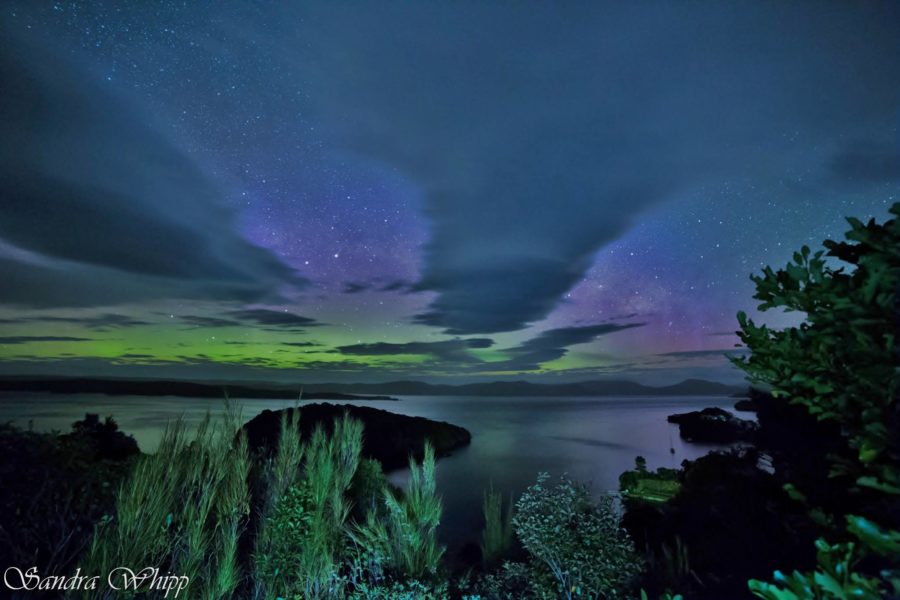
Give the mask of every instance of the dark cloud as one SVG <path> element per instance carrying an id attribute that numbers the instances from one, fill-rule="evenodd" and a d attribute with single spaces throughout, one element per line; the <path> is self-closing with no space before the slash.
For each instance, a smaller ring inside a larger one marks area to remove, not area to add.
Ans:
<path id="1" fill-rule="evenodd" d="M 284 346 L 297 347 L 317 347 L 322 345 L 314 342 L 283 342 L 280 344 Z"/>
<path id="2" fill-rule="evenodd" d="M 642 327 L 646 323 L 630 323 L 626 324 L 605 323 L 597 325 L 566 327 L 547 330 L 515 347 L 503 351 L 513 357 L 509 360 L 500 362 L 486 363 L 492 370 L 503 371 L 530 371 L 539 369 L 541 364 L 561 358 L 566 355 L 570 346 L 590 342 L 598 337 L 637 327 Z"/>
<path id="3" fill-rule="evenodd" d="M 900 181 L 900 145 L 895 141 L 891 143 L 865 142 L 858 142 L 844 147 L 834 157 L 829 165 L 832 172 L 838 179 L 854 182 L 869 182 L 876 183 Z"/>
<path id="4" fill-rule="evenodd" d="M 900 72 L 900 47 L 890 22 L 898 16 L 894 9 L 879 17 L 850 3 L 813 16 L 806 4 L 744 2 L 719 6 L 645 3 L 532 4 L 527 11 L 501 3 L 434 5 L 384 2 L 366 7 L 332 4 L 287 17 L 310 50 L 296 55 L 293 66 L 317 84 L 309 93 L 345 145 L 385 163 L 397 166 L 421 186 L 432 227 L 418 289 L 437 292 L 436 300 L 416 321 L 459 335 L 516 330 L 544 318 L 585 274 L 597 250 L 623 234 L 645 210 L 659 201 L 737 178 L 775 185 L 797 171 L 820 172 L 834 141 L 859 128 L 876 131 L 896 118 L 896 94 L 884 74 Z M 867 175 L 879 175 L 891 161 Z"/>
<path id="5" fill-rule="evenodd" d="M 469 338 L 430 342 L 386 343 L 387 342 L 359 344 L 340 346 L 336 349 L 340 354 L 375 356 L 418 355 L 429 355 L 441 361 L 460 363 L 479 362 L 467 351 L 471 349 L 488 348 L 494 344 L 494 340 L 487 338 Z"/>
<path id="6" fill-rule="evenodd" d="M 385 283 L 380 289 L 380 291 L 387 292 L 402 292 L 404 293 L 412 291 L 413 286 L 410 282 L 402 280 L 394 280 Z"/>
<path id="7" fill-rule="evenodd" d="M 50 315 L 24 316 L 13 319 L 3 319 L 3 323 L 11 324 L 38 323 L 42 322 L 51 323 L 62 323 L 78 325 L 99 331 L 122 328 L 152 325 L 151 322 L 116 313 L 108 313 L 94 316 L 64 316 Z"/>
<path id="8" fill-rule="evenodd" d="M 383 292 L 397 292 L 406 293 L 412 291 L 413 286 L 410 282 L 398 279 L 388 281 L 376 279 L 375 281 L 365 282 L 353 281 L 345 283 L 342 292 L 346 294 L 355 294 L 368 291 Z"/>
<path id="9" fill-rule="evenodd" d="M 240 327 L 243 325 L 239 321 L 217 317 L 202 316 L 196 315 L 187 315 L 178 317 L 180 321 L 196 328 L 234 327 Z"/>
<path id="10" fill-rule="evenodd" d="M 62 336 L 8 336 L 6 337 L 0 337 L 0 345 L 13 345 L 37 342 L 85 342 L 96 341 L 89 338 Z"/>
<path id="11" fill-rule="evenodd" d="M 192 159 L 174 146 L 149 123 L 154 120 L 102 88 L 90 74 L 49 54 L 41 45 L 23 43 L 16 33 L 3 29 L 4 50 L 0 55 L 0 78 L 4 91 L 0 98 L 0 191 L 4 200 L 0 221 L 0 278 L 4 279 L 0 302 L 17 305 L 46 306 L 99 305 L 159 297 L 232 299 L 243 301 L 276 299 L 281 286 L 300 284 L 300 280 L 271 253 L 249 243 L 238 234 L 231 212 L 221 203 L 219 191 Z"/>
<path id="12" fill-rule="evenodd" d="M 355 294 L 370 290 L 371 286 L 367 284 L 359 282 L 347 282 L 344 287 L 342 291 L 346 294 Z"/>
<path id="13" fill-rule="evenodd" d="M 271 326 L 288 330 L 306 327 L 318 326 L 323 324 L 314 319 L 297 315 L 287 311 L 267 309 L 240 309 L 226 312 L 227 315 L 241 321 L 249 322 L 266 326 Z"/>
<path id="14" fill-rule="evenodd" d="M 346 355 L 380 356 L 427 355 L 434 357 L 441 367 L 451 371 L 471 373 L 482 371 L 500 372 L 507 371 L 529 371 L 540 370 L 541 364 L 563 357 L 568 351 L 569 346 L 590 342 L 597 337 L 645 325 L 642 323 L 630 323 L 626 324 L 605 323 L 596 325 L 568 327 L 547 330 L 515 347 L 500 350 L 511 358 L 499 361 L 483 361 L 469 353 L 469 349 L 489 348 L 494 345 L 494 340 L 486 338 L 455 339 L 435 342 L 377 343 L 356 344 L 336 347 L 335 352 Z"/>
<path id="15" fill-rule="evenodd" d="M 224 312 L 225 317 L 197 315 L 183 315 L 177 317 L 181 322 L 199 328 L 234 327 L 245 327 L 250 324 L 276 328 L 275 331 L 282 330 L 295 331 L 299 328 L 323 325 L 313 319 L 285 311 L 266 309 L 239 309 Z M 236 341 L 232 343 L 238 344 L 247 342 Z"/>

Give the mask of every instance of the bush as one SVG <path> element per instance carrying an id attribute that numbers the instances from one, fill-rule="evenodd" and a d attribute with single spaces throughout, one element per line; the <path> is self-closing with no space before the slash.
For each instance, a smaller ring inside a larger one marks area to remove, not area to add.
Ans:
<path id="1" fill-rule="evenodd" d="M 506 561 L 502 564 L 501 568 L 482 577 L 476 584 L 477 593 L 464 596 L 464 600 L 518 600 L 534 597 L 532 575 L 527 565 L 519 562 Z"/>
<path id="2" fill-rule="evenodd" d="M 115 491 L 128 472 L 138 451 L 134 439 L 119 432 L 115 422 L 108 417 L 102 424 L 96 416 L 86 415 L 85 420 L 73 423 L 73 432 L 66 434 L 44 433 L 23 430 L 10 424 L 0 424 L 0 518 L 0 569 L 12 565 L 36 566 L 41 574 L 67 575 L 74 570 L 75 564 L 89 545 L 94 528 L 103 516 L 112 512 L 115 502 Z"/>
<path id="3" fill-rule="evenodd" d="M 655 471 L 649 471 L 646 467 L 646 460 L 639 455 L 635 460 L 635 469 L 623 472 L 619 477 L 619 484 L 621 495 L 631 500 L 655 503 L 663 503 L 675 496 L 681 488 L 679 480 L 679 471 L 674 469 L 660 468 Z"/>
<path id="4" fill-rule="evenodd" d="M 829 536 L 842 540 L 835 545 L 818 540 L 818 568 L 812 574 L 795 573 L 789 578 L 776 571 L 774 584 L 751 580 L 750 587 L 754 594 L 772 600 L 857 597 L 872 598 L 885 594 L 900 594 L 900 476 L 900 355 L 897 351 L 898 318 L 900 304 L 900 202 L 891 207 L 893 218 L 882 224 L 851 219 L 846 242 L 825 241 L 827 253 L 803 247 L 786 267 L 777 271 L 767 267 L 760 276 L 753 277 L 761 312 L 775 308 L 806 314 L 802 324 L 776 331 L 755 323 L 740 313 L 741 339 L 752 352 L 749 357 L 733 360 L 753 381 L 767 384 L 775 397 L 802 407 L 820 422 L 835 424 L 834 435 L 841 441 L 829 457 L 832 478 L 849 482 L 850 493 L 842 494 L 847 506 L 817 505 L 824 494 L 806 496 L 807 490 L 789 486 L 790 495 L 806 505 Z"/>
<path id="5" fill-rule="evenodd" d="M 636 576 L 640 571 L 641 563 L 627 534 L 620 525 L 620 520 L 610 497 L 604 497 L 595 503 L 586 487 L 564 477 L 555 485 L 547 485 L 548 474 L 543 473 L 538 476 L 537 483 L 527 489 L 517 503 L 513 520 L 518 538 L 532 559 L 532 581 L 539 596 L 546 596 L 547 592 L 542 581 L 553 580 L 553 593 L 563 598 L 626 598 Z"/>

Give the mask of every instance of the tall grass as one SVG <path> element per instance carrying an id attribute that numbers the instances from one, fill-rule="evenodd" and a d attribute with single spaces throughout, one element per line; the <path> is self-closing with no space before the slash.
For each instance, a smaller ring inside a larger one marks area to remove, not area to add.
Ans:
<path id="1" fill-rule="evenodd" d="M 511 548 L 515 536 L 515 532 L 512 520 L 513 516 L 513 503 L 511 497 L 505 512 L 503 508 L 503 501 L 501 493 L 493 491 L 493 485 L 484 493 L 483 506 L 483 513 L 485 524 L 480 545 L 482 552 L 483 562 L 488 566 L 497 564 Z"/>
<path id="2" fill-rule="evenodd" d="M 435 582 L 444 550 L 437 542 L 437 529 L 443 509 L 436 491 L 434 447 L 427 443 L 421 468 L 410 457 L 410 478 L 405 494 L 388 488 L 378 463 L 361 468 L 363 425 L 346 415 L 334 421 L 331 434 L 317 427 L 307 441 L 299 439 L 299 409 L 283 412 L 277 449 L 259 468 L 260 484 L 254 505 L 259 512 L 258 526 L 245 536 L 250 508 L 251 455 L 237 416 L 229 410 L 219 423 L 207 416 L 191 435 L 182 419 L 169 423 L 156 454 L 141 457 L 127 480 L 117 492 L 115 517 L 105 518 L 97 528 L 82 568 L 85 572 L 106 573 L 120 566 L 158 567 L 161 573 L 185 575 L 190 584 L 180 597 L 216 600 L 233 597 L 327 599 L 351 597 L 391 597 L 408 582 Z M 363 524 L 351 524 L 352 496 L 361 491 L 368 510 Z M 250 579 L 246 584 L 242 567 L 249 559 Z M 99 592 L 104 599 L 114 592 Z"/>
<path id="3" fill-rule="evenodd" d="M 278 525 L 286 522 L 293 523 L 296 527 L 302 516 L 290 515 L 292 507 L 303 508 L 299 484 L 302 478 L 301 465 L 305 449 L 299 433 L 300 410 L 294 407 L 281 413 L 278 441 L 274 455 L 266 460 L 262 468 L 261 492 L 264 498 L 261 503 L 259 524 L 255 542 L 253 566 L 253 593 L 255 598 L 275 598 L 289 584 L 278 580 L 283 579 L 288 575 L 281 568 L 285 556 L 289 556 L 293 553 L 283 528 Z"/>
<path id="4" fill-rule="evenodd" d="M 305 479 L 310 499 L 310 511 L 309 528 L 305 545 L 298 559 L 297 567 L 302 577 L 304 598 L 324 598 L 340 585 L 337 577 L 342 556 L 345 528 L 351 509 L 347 494 L 359 464 L 362 441 L 362 423 L 345 416 L 335 421 L 332 435 L 328 437 L 320 427 L 315 430 L 308 448 L 305 466 Z"/>
<path id="5" fill-rule="evenodd" d="M 306 445 L 300 445 L 295 422 L 288 425 L 283 417 L 281 438 L 271 471 L 272 475 L 270 485 L 274 487 L 258 538 L 254 558 L 257 575 L 256 596 L 262 598 L 301 596 L 306 599 L 339 597 L 343 586 L 341 571 L 346 539 L 345 528 L 352 508 L 347 496 L 360 462 L 363 429 L 361 423 L 345 415 L 335 420 L 332 435 L 326 435 L 323 429 L 317 428 Z"/>
<path id="6" fill-rule="evenodd" d="M 284 494 L 286 490 L 297 482 L 300 475 L 300 468 L 304 453 L 304 447 L 299 432 L 299 426 L 300 410 L 296 407 L 281 414 L 279 437 L 274 460 L 269 463 L 271 468 L 267 478 L 269 499 L 277 498 Z"/>
<path id="7" fill-rule="evenodd" d="M 382 565 L 397 576 L 418 580 L 433 578 L 438 572 L 444 549 L 437 541 L 437 530 L 442 514 L 442 500 L 436 493 L 435 472 L 435 458 L 433 446 L 426 441 L 421 469 L 410 456 L 410 478 L 405 494 L 400 495 L 389 489 L 384 489 L 385 513 L 383 517 L 370 510 L 365 522 L 352 528 L 350 535 L 358 547 L 367 548 L 370 554 L 383 561 Z"/>
<path id="8" fill-rule="evenodd" d="M 208 413 L 191 437 L 183 420 L 178 419 L 167 426 L 157 452 L 140 458 L 133 471 L 117 492 L 115 516 L 104 518 L 97 527 L 83 566 L 85 572 L 106 573 L 123 565 L 131 568 L 158 567 L 163 574 L 169 572 L 188 577 L 189 584 L 184 592 L 188 597 L 209 600 L 230 597 L 243 578 L 238 560 L 238 542 L 245 527 L 250 503 L 248 480 L 251 464 L 246 439 L 240 429 L 240 419 L 230 406 L 226 406 L 225 416 L 215 424 Z"/>

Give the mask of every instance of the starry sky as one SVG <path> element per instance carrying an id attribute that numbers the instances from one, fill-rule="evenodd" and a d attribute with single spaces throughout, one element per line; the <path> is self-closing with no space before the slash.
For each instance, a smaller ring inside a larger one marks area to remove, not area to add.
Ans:
<path id="1" fill-rule="evenodd" d="M 846 216 L 883 219 L 900 194 L 900 7 L 896 2 L 584 2 L 558 3 L 43 1 L 4 2 L 0 16 L 0 374 L 99 375 L 273 381 L 437 381 L 626 379 L 659 385 L 696 377 L 732 383 L 742 379 L 723 356 L 736 350 L 736 311 L 756 312 L 750 273 L 786 262 L 794 250 L 842 235 Z M 766 314 L 773 326 L 797 321 L 794 315 Z"/>

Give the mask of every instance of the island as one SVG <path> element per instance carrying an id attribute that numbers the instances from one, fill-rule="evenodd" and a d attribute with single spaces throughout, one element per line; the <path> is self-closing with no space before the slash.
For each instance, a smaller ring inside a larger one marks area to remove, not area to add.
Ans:
<path id="1" fill-rule="evenodd" d="M 758 427 L 755 422 L 738 418 L 727 410 L 715 407 L 709 407 L 702 410 L 671 415 L 667 418 L 668 422 L 678 424 L 680 435 L 685 441 L 701 443 L 718 443 L 725 444 L 750 440 Z"/>
<path id="2" fill-rule="evenodd" d="M 421 460 L 425 441 L 429 439 L 438 456 L 445 456 L 456 450 L 466 446 L 471 442 L 471 434 L 465 428 L 445 422 L 431 420 L 426 418 L 406 416 L 375 408 L 323 403 L 314 403 L 297 408 L 300 412 L 298 431 L 302 439 L 309 439 L 315 428 L 320 426 L 330 433 L 335 419 L 345 414 L 362 422 L 364 426 L 362 456 L 380 461 L 385 471 L 406 467 L 411 455 Z M 249 447 L 259 453 L 269 453 L 277 446 L 282 416 L 287 410 L 289 419 L 294 408 L 280 410 L 265 410 L 244 425 Z"/>

